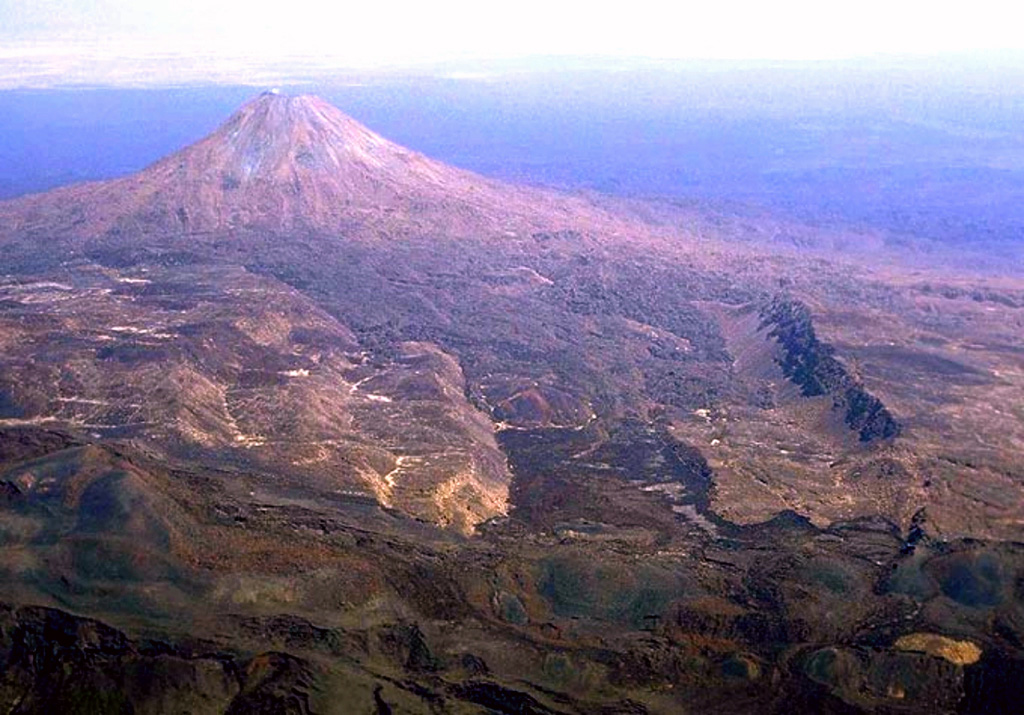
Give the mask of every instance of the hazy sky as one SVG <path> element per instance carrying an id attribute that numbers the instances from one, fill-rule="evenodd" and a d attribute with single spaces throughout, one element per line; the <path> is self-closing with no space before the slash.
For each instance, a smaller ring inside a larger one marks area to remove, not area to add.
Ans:
<path id="1" fill-rule="evenodd" d="M 490 3 L 485 0 L 374 0 L 317 2 L 309 0 L 0 0 L 0 57 L 86 52 L 105 57 L 172 52 L 214 52 L 221 55 L 275 57 L 312 54 L 332 57 L 341 63 L 364 66 L 469 57 L 507 58 L 543 54 L 628 55 L 665 58 L 828 59 L 883 53 L 914 54 L 1024 48 L 1024 8 L 1008 0 L 703 0 L 699 2 L 624 0 L 618 2 L 541 0 Z"/>

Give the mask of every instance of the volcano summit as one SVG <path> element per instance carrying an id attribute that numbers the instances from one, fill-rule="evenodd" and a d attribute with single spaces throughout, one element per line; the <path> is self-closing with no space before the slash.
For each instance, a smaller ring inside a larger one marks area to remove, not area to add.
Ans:
<path id="1" fill-rule="evenodd" d="M 630 713 L 791 711 L 982 712 L 1005 706 L 1024 669 L 1023 415 L 1016 408 L 1024 391 L 1024 287 L 1019 281 L 902 266 L 897 255 L 845 255 L 761 241 L 671 208 L 509 185 L 446 165 L 389 142 L 317 98 L 266 93 L 246 104 L 211 135 L 136 174 L 0 203 L 0 706 L 20 712 L 369 712 Z"/>

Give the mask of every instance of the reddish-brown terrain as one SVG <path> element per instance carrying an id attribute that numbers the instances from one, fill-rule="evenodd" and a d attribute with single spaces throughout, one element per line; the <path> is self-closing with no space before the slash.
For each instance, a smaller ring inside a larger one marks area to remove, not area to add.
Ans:
<path id="1" fill-rule="evenodd" d="M 764 711 L 994 712 L 1012 707 L 1011 685 L 1023 670 L 1024 488 L 1024 281 L 921 264 L 877 246 L 843 250 L 827 235 L 799 251 L 684 212 L 504 184 L 438 163 L 389 142 L 316 98 L 265 94 L 248 103 L 212 135 L 132 176 L 0 203 L 0 601 L 0 702 L 14 712 L 611 712 Z"/>

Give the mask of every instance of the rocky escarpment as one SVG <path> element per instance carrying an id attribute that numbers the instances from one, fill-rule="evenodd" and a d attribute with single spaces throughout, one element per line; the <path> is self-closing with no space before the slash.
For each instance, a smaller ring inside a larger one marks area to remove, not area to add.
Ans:
<path id="1" fill-rule="evenodd" d="M 779 297 L 761 311 L 762 328 L 770 328 L 768 335 L 777 341 L 783 351 L 779 363 L 786 377 L 801 388 L 802 394 L 808 397 L 828 395 L 832 398 L 835 409 L 841 412 L 845 423 L 858 433 L 861 442 L 890 439 L 900 435 L 901 426 L 882 402 L 868 391 L 843 365 L 836 357 L 833 347 L 817 338 L 808 306 L 794 300 Z"/>

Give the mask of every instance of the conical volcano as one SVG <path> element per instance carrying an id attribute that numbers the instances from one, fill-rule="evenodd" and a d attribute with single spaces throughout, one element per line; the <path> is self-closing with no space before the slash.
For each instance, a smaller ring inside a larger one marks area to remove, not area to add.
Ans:
<path id="1" fill-rule="evenodd" d="M 133 175 L 111 181 L 84 184 L 0 204 L 6 225 L 19 231 L 38 227 L 52 237 L 94 238 L 112 233 L 137 239 L 251 230 L 309 230 L 320 232 L 398 236 L 410 233 L 442 233 L 447 236 L 501 234 L 528 227 L 549 226 L 580 213 L 586 204 L 539 190 L 500 183 L 431 159 L 383 138 L 316 96 L 286 96 L 268 91 L 244 105 L 211 135 Z"/>
<path id="2" fill-rule="evenodd" d="M 355 192 L 371 173 L 387 174 L 405 180 L 422 174 L 421 167 L 426 165 L 431 173 L 442 168 L 415 155 L 411 152 L 384 139 L 317 97 L 307 96 L 287 97 L 268 91 L 243 106 L 212 135 L 175 158 L 196 163 L 201 170 L 216 166 L 238 187 L 270 182 L 283 184 L 301 182 L 313 186 L 333 183 L 346 184 Z"/>
<path id="3" fill-rule="evenodd" d="M 432 205 L 471 182 L 486 183 L 479 178 L 427 158 L 384 139 L 319 98 L 310 96 L 288 97 L 267 92 L 243 106 L 212 135 L 149 168 L 137 178 L 144 191 L 156 189 L 184 209 L 178 217 L 191 230 L 261 226 L 336 228 L 347 220 L 413 205 Z"/>

